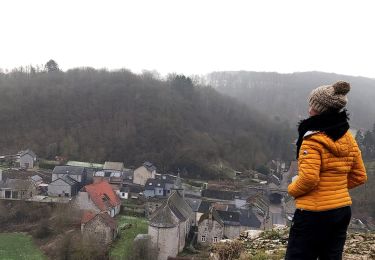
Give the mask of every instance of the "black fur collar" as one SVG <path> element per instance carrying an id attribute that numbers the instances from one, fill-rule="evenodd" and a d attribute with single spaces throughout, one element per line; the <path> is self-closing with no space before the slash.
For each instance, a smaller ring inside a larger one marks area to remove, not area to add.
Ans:
<path id="1" fill-rule="evenodd" d="M 349 118 L 346 109 L 341 112 L 336 112 L 324 113 L 314 116 L 313 116 L 301 121 L 298 125 L 298 129 L 299 137 L 296 144 L 297 146 L 297 154 L 296 158 L 298 159 L 299 152 L 304 136 L 307 131 L 319 131 L 323 132 L 334 141 L 339 139 L 346 133 L 349 128 L 349 124 L 348 122 Z"/>

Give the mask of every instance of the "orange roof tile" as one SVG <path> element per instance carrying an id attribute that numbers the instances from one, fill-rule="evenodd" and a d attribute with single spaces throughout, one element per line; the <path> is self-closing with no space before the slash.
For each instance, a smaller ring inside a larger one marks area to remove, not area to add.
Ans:
<path id="1" fill-rule="evenodd" d="M 84 189 L 89 195 L 91 199 L 94 203 L 101 211 L 105 211 L 111 209 L 109 208 L 115 207 L 121 204 L 120 198 L 117 195 L 112 189 L 111 185 L 107 182 L 104 181 L 92 184 L 91 184 L 84 187 Z"/>

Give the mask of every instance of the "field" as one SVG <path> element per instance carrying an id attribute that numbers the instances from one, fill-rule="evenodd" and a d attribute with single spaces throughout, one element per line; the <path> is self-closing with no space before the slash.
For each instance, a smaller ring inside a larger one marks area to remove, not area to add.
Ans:
<path id="1" fill-rule="evenodd" d="M 148 222 L 145 218 L 141 218 L 129 216 L 120 215 L 117 219 L 120 228 L 125 224 L 131 224 L 131 227 L 120 231 L 120 239 L 116 240 L 112 246 L 110 250 L 110 259 L 120 260 L 125 259 L 131 250 L 132 243 L 137 234 L 146 234 L 148 231 Z"/>
<path id="2" fill-rule="evenodd" d="M 35 260 L 46 259 L 41 252 L 36 246 L 29 235 L 27 235 L 20 233 L 0 233 L 0 260 Z"/>

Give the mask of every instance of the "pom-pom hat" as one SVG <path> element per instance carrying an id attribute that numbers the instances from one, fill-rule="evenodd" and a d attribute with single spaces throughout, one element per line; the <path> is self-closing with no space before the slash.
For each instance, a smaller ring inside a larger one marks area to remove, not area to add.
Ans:
<path id="1" fill-rule="evenodd" d="M 346 105 L 348 100 L 346 95 L 350 90 L 350 83 L 343 81 L 339 81 L 331 85 L 321 86 L 313 90 L 310 94 L 309 99 L 309 103 L 310 107 L 314 109 L 316 112 L 321 113 L 328 111 L 335 110 L 339 110 L 343 109 Z"/>

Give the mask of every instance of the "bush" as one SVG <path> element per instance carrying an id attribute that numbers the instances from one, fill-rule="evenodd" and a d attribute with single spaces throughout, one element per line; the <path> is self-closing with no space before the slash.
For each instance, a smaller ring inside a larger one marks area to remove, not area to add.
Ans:
<path id="1" fill-rule="evenodd" d="M 225 243 L 220 242 L 212 245 L 212 252 L 218 254 L 219 258 L 219 260 L 226 260 L 237 259 L 241 256 L 240 255 L 244 249 L 244 245 L 239 241 L 237 240 L 233 240 L 235 241 L 227 242 L 223 242 Z"/>

